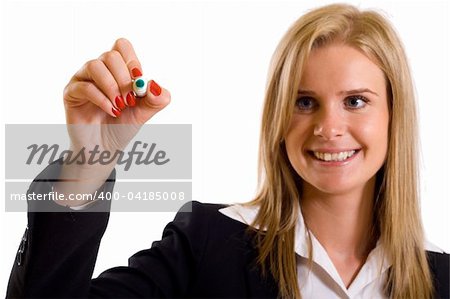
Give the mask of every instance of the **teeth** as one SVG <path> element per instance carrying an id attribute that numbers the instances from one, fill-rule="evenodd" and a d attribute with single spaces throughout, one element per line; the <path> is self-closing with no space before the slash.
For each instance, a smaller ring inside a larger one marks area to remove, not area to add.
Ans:
<path id="1" fill-rule="evenodd" d="M 321 160 L 326 161 L 343 161 L 349 158 L 354 155 L 356 151 L 354 150 L 350 151 L 335 153 L 327 153 L 317 152 L 313 152 L 315 157 Z"/>

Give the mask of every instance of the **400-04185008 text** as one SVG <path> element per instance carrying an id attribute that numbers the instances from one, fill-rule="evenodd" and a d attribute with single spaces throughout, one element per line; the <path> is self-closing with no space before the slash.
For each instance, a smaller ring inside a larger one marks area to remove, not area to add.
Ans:
<path id="1" fill-rule="evenodd" d="M 181 191 L 177 192 L 173 191 L 174 192 L 164 191 L 151 191 L 145 192 L 141 191 L 137 192 L 128 192 L 125 194 L 120 194 L 120 192 L 113 191 L 115 192 L 102 192 L 98 194 L 97 199 L 102 200 L 120 200 L 124 199 L 132 201 L 132 200 L 143 201 L 177 200 L 181 201 L 185 199 L 185 192 Z"/>

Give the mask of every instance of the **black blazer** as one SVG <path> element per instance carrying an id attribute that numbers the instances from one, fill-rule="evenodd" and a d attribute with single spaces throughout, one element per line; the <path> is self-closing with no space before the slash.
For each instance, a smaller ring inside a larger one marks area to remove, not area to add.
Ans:
<path id="1" fill-rule="evenodd" d="M 91 279 L 100 242 L 107 225 L 109 213 L 105 212 L 92 213 L 88 212 L 77 212 L 58 206 L 57 209 L 66 209 L 65 212 L 52 212 L 28 213 L 28 226 L 19 248 L 9 281 L 7 293 L 7 298 L 24 297 L 30 298 L 47 297 L 56 297 L 60 298 L 77 297 L 81 298 L 98 297 L 130 298 L 134 297 L 159 298 L 277 298 L 278 289 L 271 274 L 263 276 L 259 267 L 255 263 L 257 252 L 252 244 L 252 237 L 247 230 L 247 225 L 229 218 L 218 211 L 224 205 L 204 204 L 192 201 L 192 212 L 183 212 L 182 208 L 173 221 L 168 224 L 164 230 L 162 240 L 153 243 L 150 249 L 143 250 L 130 257 L 128 267 L 116 267 L 105 271 L 97 278 Z M 449 255 L 432 252 L 427 252 L 437 291 L 436 297 L 449 298 Z M 59 171 L 56 165 L 51 165 L 42 172 L 31 185 L 28 192 L 44 193 L 50 191 L 50 186 L 46 181 L 50 172 Z M 114 172 L 105 186 L 106 191 L 113 189 Z"/>

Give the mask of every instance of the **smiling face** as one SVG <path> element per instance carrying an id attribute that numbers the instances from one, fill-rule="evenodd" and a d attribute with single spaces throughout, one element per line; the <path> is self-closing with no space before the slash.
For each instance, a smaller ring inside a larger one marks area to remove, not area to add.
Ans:
<path id="1" fill-rule="evenodd" d="M 285 140 L 287 153 L 292 166 L 304 181 L 303 187 L 329 194 L 341 194 L 361 190 L 370 182 L 375 181 L 375 175 L 385 161 L 388 144 L 389 113 L 385 79 L 382 70 L 362 53 L 347 45 L 335 43 L 313 50 L 305 66 L 290 126 Z"/>

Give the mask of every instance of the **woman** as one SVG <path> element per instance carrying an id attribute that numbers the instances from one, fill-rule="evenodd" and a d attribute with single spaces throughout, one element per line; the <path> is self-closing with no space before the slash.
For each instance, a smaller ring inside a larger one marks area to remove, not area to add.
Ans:
<path id="1" fill-rule="evenodd" d="M 415 298 L 448 297 L 448 255 L 437 251 L 424 242 L 418 202 L 416 155 L 416 113 L 410 73 L 403 49 L 397 35 L 383 17 L 374 12 L 361 12 L 349 5 L 330 5 L 311 11 L 299 19 L 284 36 L 273 57 L 266 93 L 260 144 L 260 191 L 254 200 L 247 204 L 227 207 L 194 203 L 191 213 L 178 213 L 174 221 L 167 226 L 161 241 L 131 257 L 128 266 L 111 269 L 90 281 L 98 247 L 109 216 L 104 213 L 31 213 L 19 263 L 14 266 L 7 296 L 43 296 L 186 297 L 379 298 Z M 113 50 L 88 63 L 70 80 L 65 92 L 67 122 L 99 124 L 120 123 L 134 124 L 136 128 L 124 135 L 100 126 L 91 133 L 70 131 L 73 150 L 90 143 L 85 136 L 98 141 L 107 150 L 123 149 L 139 127 L 170 102 L 170 93 L 151 80 L 146 98 L 138 101 L 130 91 L 130 80 L 143 73 L 129 41 L 117 40 Z M 61 169 L 51 164 L 29 189 L 43 194 L 54 188 L 64 193 L 89 192 L 99 189 L 112 190 L 113 166 L 97 168 L 64 165 Z M 56 171 L 62 180 L 76 172 L 80 181 L 67 184 L 38 183 Z M 95 209 L 96 203 L 82 209 Z"/>

